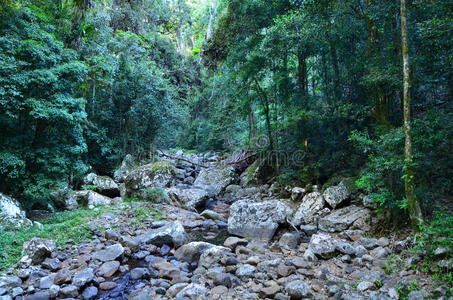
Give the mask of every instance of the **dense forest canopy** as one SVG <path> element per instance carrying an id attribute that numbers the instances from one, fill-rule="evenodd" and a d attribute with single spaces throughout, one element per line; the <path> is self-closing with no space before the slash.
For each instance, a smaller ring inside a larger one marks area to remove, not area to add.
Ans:
<path id="1" fill-rule="evenodd" d="M 232 152 L 243 148 L 259 153 L 282 185 L 293 183 L 318 184 L 332 183 L 344 177 L 354 177 L 357 187 L 369 193 L 382 209 L 405 210 L 407 206 L 407 183 L 415 187 L 415 195 L 425 216 L 451 202 L 453 170 L 453 1 L 408 1 L 407 6 L 407 52 L 402 40 L 401 1 L 353 0 L 98 0 L 1 0 L 0 8 L 0 191 L 17 197 L 29 208 L 49 202 L 51 191 L 64 187 L 79 187 L 83 176 L 91 169 L 99 174 L 111 174 L 127 153 L 144 160 L 156 149 L 178 148 Z M 404 105 L 410 103 L 413 158 L 407 156 L 407 134 L 403 127 Z M 403 54 L 410 58 L 411 102 L 405 102 L 408 96 L 403 88 Z"/>

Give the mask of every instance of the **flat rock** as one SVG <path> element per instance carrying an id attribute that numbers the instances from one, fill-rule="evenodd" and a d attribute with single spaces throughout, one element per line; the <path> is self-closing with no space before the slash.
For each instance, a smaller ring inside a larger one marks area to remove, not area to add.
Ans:
<path id="1" fill-rule="evenodd" d="M 360 208 L 354 205 L 352 205 L 338 210 L 334 211 L 328 215 L 319 219 L 318 225 L 320 230 L 328 232 L 340 232 L 349 228 L 356 222 L 360 219 L 368 223 L 370 219 L 370 211 L 364 208 Z"/>
<path id="2" fill-rule="evenodd" d="M 184 244 L 187 242 L 188 238 L 183 226 L 179 221 L 175 221 L 164 226 L 153 230 L 147 233 L 138 236 L 135 240 L 138 244 L 152 244 L 157 246 L 161 246 L 165 244 L 170 245 L 179 246 Z"/>
<path id="3" fill-rule="evenodd" d="M 111 261 L 115 260 L 120 257 L 124 254 L 124 249 L 122 245 L 120 244 L 115 244 L 111 246 L 108 246 L 105 250 L 101 250 L 95 253 L 93 257 L 98 260 L 102 261 L 103 262 Z"/>

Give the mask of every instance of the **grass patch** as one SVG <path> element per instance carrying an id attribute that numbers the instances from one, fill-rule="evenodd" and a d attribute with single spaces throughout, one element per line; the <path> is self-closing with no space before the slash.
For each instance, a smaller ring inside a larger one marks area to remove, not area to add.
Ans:
<path id="1" fill-rule="evenodd" d="M 55 213 L 52 217 L 42 221 L 43 228 L 39 229 L 38 227 L 24 228 L 13 231 L 0 232 L 0 272 L 4 271 L 12 266 L 19 261 L 22 256 L 22 249 L 24 243 L 34 237 L 37 237 L 54 240 L 60 246 L 64 245 L 71 238 L 74 244 L 78 244 L 90 238 L 92 234 L 88 227 L 88 221 L 110 210 L 103 207 L 98 210 L 81 209 L 76 211 Z"/>
<path id="2" fill-rule="evenodd" d="M 428 223 L 420 227 L 420 232 L 417 238 L 417 244 L 409 251 L 422 257 L 422 263 L 414 267 L 419 269 L 423 272 L 432 274 L 434 279 L 449 286 L 453 286 L 453 269 L 446 266 L 453 265 L 453 215 L 445 213 L 438 212 L 430 223 Z M 452 295 L 452 288 L 447 292 Z M 448 265 L 441 268 L 442 263 Z M 437 253 L 438 250 L 442 250 L 441 254 Z"/>
<path id="3" fill-rule="evenodd" d="M 162 213 L 150 207 L 146 206 L 138 206 L 131 209 L 131 215 L 135 219 L 131 220 L 131 224 L 141 227 L 145 226 L 146 221 L 151 220 L 151 219 L 155 221 L 160 220 L 162 217 Z"/>

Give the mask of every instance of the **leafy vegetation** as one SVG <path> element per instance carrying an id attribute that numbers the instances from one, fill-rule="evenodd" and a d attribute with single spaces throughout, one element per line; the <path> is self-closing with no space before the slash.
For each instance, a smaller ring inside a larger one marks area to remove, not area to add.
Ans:
<path id="1" fill-rule="evenodd" d="M 62 212 L 53 214 L 51 217 L 42 221 L 42 227 L 36 226 L 29 228 L 23 228 L 16 231 L 0 231 L 0 271 L 4 271 L 19 261 L 22 255 L 23 244 L 27 241 L 34 237 L 46 238 L 54 240 L 60 246 L 65 246 L 70 239 L 72 244 L 78 244 L 90 238 L 92 234 L 88 227 L 88 223 L 92 219 L 110 210 L 103 208 L 96 210 L 80 209 L 73 212 Z"/>
<path id="2" fill-rule="evenodd" d="M 417 242 L 414 248 L 411 249 L 412 252 L 419 255 L 422 259 L 422 263 L 417 266 L 424 272 L 433 274 L 434 278 L 439 280 L 441 282 L 445 282 L 448 286 L 453 287 L 453 281 L 453 216 L 450 214 L 436 212 L 434 219 L 429 224 L 421 225 L 420 231 Z M 452 287 L 449 291 L 450 297 L 453 293 L 453 290 Z"/>

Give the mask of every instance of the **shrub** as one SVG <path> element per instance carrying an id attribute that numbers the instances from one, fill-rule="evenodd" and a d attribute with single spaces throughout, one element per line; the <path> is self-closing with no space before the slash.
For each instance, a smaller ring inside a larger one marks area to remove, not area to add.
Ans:
<path id="1" fill-rule="evenodd" d="M 423 264 L 421 265 L 422 271 L 428 272 L 434 274 L 436 278 L 447 283 L 449 286 L 453 286 L 453 270 L 451 267 L 453 264 L 453 214 L 437 212 L 430 223 L 420 226 L 421 231 L 418 235 L 416 244 L 410 251 L 421 256 L 423 260 Z M 441 250 L 442 250 L 442 254 L 435 252 Z"/>
<path id="2" fill-rule="evenodd" d="M 160 188 L 147 188 L 142 190 L 141 194 L 143 198 L 143 200 L 155 203 L 164 203 L 168 201 L 168 197 L 164 190 Z"/>

